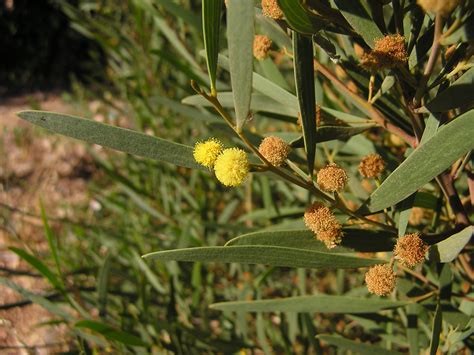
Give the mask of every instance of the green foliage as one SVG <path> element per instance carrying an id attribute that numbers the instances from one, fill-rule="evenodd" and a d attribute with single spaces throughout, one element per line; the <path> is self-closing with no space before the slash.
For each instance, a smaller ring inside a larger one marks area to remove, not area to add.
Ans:
<path id="1" fill-rule="evenodd" d="M 424 14 L 415 3 L 348 1 L 278 1 L 285 16 L 276 21 L 264 17 L 252 2 L 231 0 L 227 12 L 227 37 L 219 33 L 221 1 L 202 3 L 182 2 L 182 12 L 173 1 L 133 1 L 77 10 L 67 5 L 63 7 L 78 31 L 96 40 L 109 55 L 109 79 L 90 89 L 105 105 L 108 124 L 60 114 L 30 111 L 19 113 L 23 119 L 58 133 L 151 159 L 147 160 L 111 153 L 95 154 L 95 161 L 105 175 L 90 188 L 100 207 L 86 226 L 71 223 L 70 230 L 75 236 L 76 255 L 57 246 L 42 214 L 57 273 L 29 252 L 15 250 L 53 284 L 77 313 L 64 315 L 55 304 L 3 280 L 5 284 L 53 312 L 70 326 L 72 332 L 98 350 L 110 343 L 117 351 L 139 352 L 135 345 L 181 353 L 229 353 L 257 348 L 278 353 L 330 352 L 330 346 L 362 353 L 390 353 L 446 350 L 455 343 L 455 351 L 472 347 L 472 291 L 464 286 L 469 280 L 469 246 L 472 211 L 468 197 L 472 192 L 473 109 L 468 93 L 472 86 L 472 64 L 462 36 L 449 51 L 442 46 L 443 34 L 454 32 L 473 11 L 466 5 L 459 6 L 447 17 Z M 227 190 L 193 160 L 191 145 L 209 135 L 217 136 L 228 147 L 243 147 L 249 155 L 251 172 L 243 187 Z M 368 72 L 360 64 L 361 49 L 368 51 L 383 34 L 408 33 L 403 43 L 408 61 L 403 66 L 384 66 Z M 304 227 L 303 212 L 315 200 L 329 207 L 340 225 L 341 243 L 328 250 L 323 229 L 309 218 L 306 222 L 317 234 Z M 417 232 L 431 249 L 429 258 L 410 271 L 392 252 L 398 236 Z M 390 300 L 368 295 L 362 268 L 385 263 L 399 276 Z M 283 166 L 272 166 L 258 149 L 262 137 L 276 136 L 291 144 L 291 152 Z M 323 192 L 318 174 L 328 163 L 337 163 L 348 175 L 348 183 L 337 192 Z M 270 51 L 270 58 L 256 64 L 250 56 L 254 33 L 265 32 L 281 51 Z M 373 179 L 362 179 L 359 166 L 364 156 L 378 152 L 386 169 Z M 60 273 L 89 269 L 75 278 L 76 293 L 62 286 Z M 117 115 L 128 117 L 133 130 L 113 126 Z M 204 34 L 197 24 L 203 7 Z M 422 216 L 412 220 L 418 207 L 423 207 Z M 98 308 L 98 319 L 87 314 Z M 301 111 L 302 127 L 296 121 Z M 256 318 L 242 313 L 257 312 Z"/>

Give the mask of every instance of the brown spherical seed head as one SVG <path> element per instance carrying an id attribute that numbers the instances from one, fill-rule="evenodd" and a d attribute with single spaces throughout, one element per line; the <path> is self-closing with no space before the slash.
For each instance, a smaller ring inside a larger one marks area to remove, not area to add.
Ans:
<path id="1" fill-rule="evenodd" d="M 403 265 L 411 268 L 422 262 L 429 247 L 423 241 L 418 233 L 412 233 L 399 238 L 398 239 L 394 249 L 394 254 L 396 259 Z"/>
<path id="2" fill-rule="evenodd" d="M 381 296 L 385 296 L 390 294 L 394 290 L 396 283 L 396 275 L 393 271 L 390 265 L 386 264 L 382 264 L 380 265 L 375 265 L 369 269 L 365 276 L 365 280 L 369 292 Z"/>
<path id="3" fill-rule="evenodd" d="M 253 45 L 253 53 L 254 57 L 258 60 L 263 60 L 267 58 L 268 57 L 268 53 L 271 47 L 272 43 L 272 42 L 269 37 L 268 37 L 264 35 L 255 35 Z"/>
<path id="4" fill-rule="evenodd" d="M 377 154 L 371 154 L 364 157 L 361 161 L 359 165 L 358 169 L 361 175 L 367 178 L 373 178 L 378 176 L 384 171 L 385 167 L 385 162 L 381 156 Z"/>
<path id="5" fill-rule="evenodd" d="M 330 192 L 341 191 L 345 188 L 348 180 L 348 177 L 344 169 L 335 164 L 330 164 L 320 170 L 317 174 L 317 184 L 322 190 Z"/>
<path id="6" fill-rule="evenodd" d="M 259 147 L 259 151 L 272 165 L 276 166 L 280 166 L 284 163 L 288 156 L 290 150 L 290 146 L 282 139 L 278 137 L 274 136 L 270 136 L 263 139 Z"/>
<path id="7" fill-rule="evenodd" d="M 374 50 L 370 52 L 362 54 L 360 61 L 362 67 L 372 72 L 375 72 L 382 69 L 388 69 L 401 66 L 407 61 L 408 55 L 405 46 L 405 38 L 402 36 L 397 34 L 395 35 L 390 35 L 377 39 L 375 42 Z"/>
<path id="8" fill-rule="evenodd" d="M 273 19 L 282 19 L 284 15 L 281 9 L 278 4 L 277 0 L 262 0 L 261 4 L 262 8 L 262 12 L 264 16 L 269 17 Z"/>
<path id="9" fill-rule="evenodd" d="M 330 209 L 319 202 L 316 202 L 309 206 L 306 210 L 304 214 L 304 221 L 307 227 L 311 230 L 316 234 L 324 231 L 335 230 L 340 230 L 341 226 Z"/>

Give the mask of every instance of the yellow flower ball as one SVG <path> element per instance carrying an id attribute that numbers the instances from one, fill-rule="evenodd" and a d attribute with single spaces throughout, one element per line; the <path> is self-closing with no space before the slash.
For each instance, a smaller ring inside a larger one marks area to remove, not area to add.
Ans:
<path id="1" fill-rule="evenodd" d="M 225 150 L 218 156 L 214 166 L 216 178 L 224 185 L 236 187 L 240 185 L 244 181 L 248 174 L 250 165 L 246 153 L 242 150 L 238 148 L 230 148 Z"/>
<path id="2" fill-rule="evenodd" d="M 212 138 L 204 142 L 199 142 L 195 144 L 193 155 L 195 160 L 200 164 L 206 167 L 211 168 L 213 167 L 217 158 L 221 153 L 223 149 L 222 143 L 216 139 Z"/>

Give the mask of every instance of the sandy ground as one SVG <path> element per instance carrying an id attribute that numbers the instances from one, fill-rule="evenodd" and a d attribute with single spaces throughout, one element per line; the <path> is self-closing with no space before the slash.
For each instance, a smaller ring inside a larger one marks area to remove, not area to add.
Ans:
<path id="1" fill-rule="evenodd" d="M 93 171 L 92 161 L 81 144 L 74 141 L 53 136 L 24 122 L 14 114 L 20 110 L 31 109 L 32 101 L 37 109 L 70 113 L 75 113 L 56 95 L 47 95 L 37 94 L 0 101 L 0 277 L 7 278 L 31 291 L 42 293 L 48 287 L 40 277 L 17 275 L 25 272 L 31 272 L 31 268 L 7 248 L 14 246 L 23 248 L 40 257 L 49 253 L 39 214 L 39 201 L 42 199 L 49 217 L 66 217 L 71 215 L 73 206 L 88 204 L 86 183 Z M 0 354 L 47 354 L 67 350 L 67 336 L 61 327 L 36 327 L 39 323 L 51 320 L 51 315 L 37 304 L 6 309 L 0 307 Z M 11 304 L 23 298 L 9 288 L 0 285 L 0 305 Z"/>

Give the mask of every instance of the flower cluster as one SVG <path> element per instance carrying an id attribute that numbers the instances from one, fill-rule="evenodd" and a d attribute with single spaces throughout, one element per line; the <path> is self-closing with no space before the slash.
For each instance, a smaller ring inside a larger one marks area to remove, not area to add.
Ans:
<path id="1" fill-rule="evenodd" d="M 290 150 L 290 146 L 282 139 L 278 137 L 274 136 L 270 136 L 263 139 L 259 147 L 259 151 L 266 160 L 275 166 L 279 166 L 283 165 L 288 156 Z"/>
<path id="2" fill-rule="evenodd" d="M 348 177 L 344 169 L 339 166 L 335 164 L 330 164 L 325 167 L 319 170 L 317 174 L 317 183 L 320 188 L 325 191 L 330 192 L 338 192 L 342 191 L 345 187 L 348 181 Z"/>
<path id="3" fill-rule="evenodd" d="M 393 271 L 391 266 L 386 264 L 380 264 L 382 265 L 377 265 L 369 269 L 365 276 L 365 281 L 367 285 L 369 292 L 381 296 L 385 296 L 390 294 L 394 290 L 396 283 L 396 275 Z"/>
<path id="4" fill-rule="evenodd" d="M 397 34 L 395 35 L 388 35 L 375 41 L 375 45 L 373 50 L 367 53 L 364 53 L 361 58 L 361 66 L 372 72 L 382 69 L 389 69 L 401 66 L 407 61 L 408 55 L 405 46 L 405 38 L 402 36 Z"/>
<path id="5" fill-rule="evenodd" d="M 423 261 L 428 250 L 428 246 L 423 241 L 418 233 L 412 233 L 398 238 L 397 242 L 394 249 L 394 258 L 399 261 L 401 265 L 412 268 Z M 366 274 L 365 279 L 369 292 L 373 293 L 380 296 L 385 296 L 391 293 L 395 287 L 396 283 L 396 274 L 394 273 L 391 265 L 376 265 L 368 270 Z"/>
<path id="6" fill-rule="evenodd" d="M 262 12 L 264 16 L 274 19 L 282 19 L 284 15 L 283 12 L 279 6 L 277 0 L 262 0 L 261 4 L 262 8 Z"/>
<path id="7" fill-rule="evenodd" d="M 361 175 L 367 178 L 373 178 L 377 177 L 381 175 L 385 168 L 385 162 L 381 156 L 377 154 L 371 154 L 364 157 L 360 163 L 358 169 Z"/>
<path id="8" fill-rule="evenodd" d="M 267 58 L 268 57 L 268 53 L 272 45 L 272 42 L 270 38 L 264 35 L 255 35 L 253 45 L 253 53 L 254 57 L 258 60 L 263 60 Z"/>
<path id="9" fill-rule="evenodd" d="M 428 247 L 421 238 L 418 233 L 412 233 L 399 238 L 396 244 L 394 251 L 395 258 L 403 265 L 411 268 L 422 262 L 428 249 Z"/>
<path id="10" fill-rule="evenodd" d="M 195 145 L 193 155 L 195 160 L 200 164 L 211 169 L 213 168 L 217 179 L 225 186 L 238 186 L 243 183 L 249 172 L 250 166 L 247 155 L 242 149 L 236 148 L 232 148 L 224 149 L 222 143 L 216 139 L 212 138 L 204 142 L 200 142 Z"/>
<path id="11" fill-rule="evenodd" d="M 329 208 L 318 202 L 316 202 L 307 208 L 304 214 L 304 222 L 309 229 L 315 233 L 316 238 L 324 243 L 328 248 L 332 248 L 336 246 L 341 242 L 342 234 L 342 227 L 335 217 L 333 213 Z"/>

